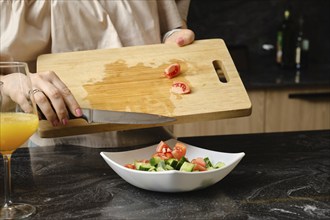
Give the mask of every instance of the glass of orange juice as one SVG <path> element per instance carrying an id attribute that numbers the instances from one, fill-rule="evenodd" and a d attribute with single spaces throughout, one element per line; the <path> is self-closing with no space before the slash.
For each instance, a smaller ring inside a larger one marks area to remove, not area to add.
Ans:
<path id="1" fill-rule="evenodd" d="M 36 212 L 36 208 L 32 205 L 24 203 L 16 203 L 11 200 L 11 156 L 14 151 L 25 143 L 33 133 L 37 130 L 39 120 L 35 102 L 33 97 L 32 86 L 30 79 L 30 73 L 27 64 L 22 62 L 0 62 L 0 153 L 2 154 L 4 163 L 4 203 L 1 208 L 0 215 L 0 219 L 21 219 L 30 216 Z"/>

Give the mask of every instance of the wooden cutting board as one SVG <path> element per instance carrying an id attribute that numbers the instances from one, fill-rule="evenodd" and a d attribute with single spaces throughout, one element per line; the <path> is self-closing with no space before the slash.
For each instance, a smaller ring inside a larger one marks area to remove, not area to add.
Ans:
<path id="1" fill-rule="evenodd" d="M 246 116 L 251 114 L 251 103 L 231 57 L 223 40 L 219 39 L 209 39 L 207 40 L 198 40 L 189 46 L 181 47 L 175 45 L 164 44 L 84 51 L 42 55 L 38 58 L 37 65 L 38 71 L 54 70 L 67 85 L 82 107 L 99 109 L 158 114 L 176 118 L 175 123 L 181 123 Z M 69 126 L 52 127 L 48 121 L 40 121 L 39 132 L 40 137 L 56 137 L 105 131 L 124 130 L 142 128 L 161 125 L 126 125 L 104 124 L 89 124 L 82 119 L 74 119 L 69 121 Z M 184 81 L 191 87 L 191 94 L 178 95 L 170 92 L 173 81 Z M 171 79 L 166 78 L 163 74 L 165 68 L 173 63 L 179 63 L 181 67 L 181 75 Z"/>

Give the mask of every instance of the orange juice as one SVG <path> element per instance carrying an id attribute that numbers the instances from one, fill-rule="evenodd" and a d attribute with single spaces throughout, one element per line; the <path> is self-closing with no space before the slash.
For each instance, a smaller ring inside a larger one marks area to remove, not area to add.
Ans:
<path id="1" fill-rule="evenodd" d="M 18 148 L 27 141 L 30 136 L 35 132 L 38 127 L 39 120 L 37 115 L 24 113 L 12 112 L 1 112 L 0 115 L 0 153 L 5 154 L 11 154 L 14 150 Z"/>

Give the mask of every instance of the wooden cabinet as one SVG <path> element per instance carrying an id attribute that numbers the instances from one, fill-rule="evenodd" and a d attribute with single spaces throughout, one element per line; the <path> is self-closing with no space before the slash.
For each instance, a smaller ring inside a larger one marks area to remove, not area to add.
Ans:
<path id="1" fill-rule="evenodd" d="M 188 136 L 211 135 L 227 134 L 248 133 L 258 133 L 263 132 L 264 128 L 264 101 L 265 91 L 250 91 L 248 92 L 252 105 L 252 114 L 246 117 L 226 119 L 211 121 L 206 121 L 193 123 L 181 124 L 174 125 L 173 130 L 175 136 L 180 137 Z"/>
<path id="2" fill-rule="evenodd" d="M 294 131 L 305 130 L 330 129 L 330 88 L 307 88 L 302 89 L 298 88 L 291 89 L 285 88 L 275 88 L 277 89 L 249 90 L 248 92 L 252 105 L 252 114 L 247 117 L 227 119 L 174 125 L 173 130 L 174 135 L 178 137 L 206 135 L 233 134 L 257 133 L 268 132 Z"/>
<path id="3" fill-rule="evenodd" d="M 272 90 L 266 91 L 265 108 L 266 115 L 265 120 L 265 132 L 282 131 L 311 130 L 326 129 L 330 129 L 330 88 L 326 89 L 294 89 Z"/>

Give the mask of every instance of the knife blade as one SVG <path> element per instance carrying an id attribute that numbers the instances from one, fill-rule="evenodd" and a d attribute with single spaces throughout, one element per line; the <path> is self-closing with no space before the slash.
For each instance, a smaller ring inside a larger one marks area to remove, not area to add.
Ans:
<path id="1" fill-rule="evenodd" d="M 161 124 L 175 121 L 177 119 L 169 117 L 155 114 L 144 113 L 132 112 L 117 111 L 107 110 L 102 110 L 86 108 L 82 108 L 83 116 L 84 119 L 89 123 L 101 123 L 124 124 Z"/>

